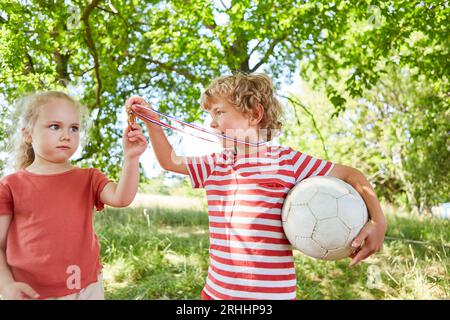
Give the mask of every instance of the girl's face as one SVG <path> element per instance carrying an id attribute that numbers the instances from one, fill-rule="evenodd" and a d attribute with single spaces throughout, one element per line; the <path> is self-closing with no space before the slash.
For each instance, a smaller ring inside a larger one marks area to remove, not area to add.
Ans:
<path id="1" fill-rule="evenodd" d="M 231 138 L 238 139 L 242 141 L 253 142 L 258 142 L 258 128 L 257 124 L 253 124 L 249 115 L 243 114 L 240 112 L 233 106 L 224 99 L 217 99 L 216 102 L 211 105 L 208 111 L 212 118 L 211 124 L 210 125 L 214 130 L 217 133 L 225 135 Z M 245 145 L 226 139 L 221 139 L 222 146 L 225 148 L 231 148 L 235 146 L 239 149 L 244 149 Z"/>
<path id="2" fill-rule="evenodd" d="M 79 142 L 79 135 L 80 119 L 79 112 L 75 106 L 67 99 L 59 98 L 55 98 L 40 107 L 39 114 L 31 134 L 26 135 L 26 139 L 31 142 L 35 155 L 35 163 L 46 164 L 66 163 L 78 148 Z"/>

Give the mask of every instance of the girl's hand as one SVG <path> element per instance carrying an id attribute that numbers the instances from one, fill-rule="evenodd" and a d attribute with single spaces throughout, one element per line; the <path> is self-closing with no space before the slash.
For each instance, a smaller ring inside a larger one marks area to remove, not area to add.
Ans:
<path id="1" fill-rule="evenodd" d="M 379 252 L 382 248 L 383 242 L 387 227 L 386 221 L 384 219 L 381 221 L 377 221 L 369 220 L 352 242 L 352 246 L 356 248 L 356 251 L 349 257 L 353 259 L 348 266 L 352 267 L 376 252 Z"/>
<path id="2" fill-rule="evenodd" d="M 36 291 L 27 284 L 26 283 L 18 282 L 11 282 L 4 287 L 1 293 L 2 298 L 5 300 L 27 300 L 36 299 L 40 296 L 39 295 Z"/>
<path id="3" fill-rule="evenodd" d="M 132 158 L 139 157 L 143 153 L 144 153 L 147 148 L 147 142 L 143 134 L 141 127 L 137 124 L 132 124 L 125 129 L 123 137 L 124 156 L 128 158 Z"/>
<path id="4" fill-rule="evenodd" d="M 151 108 L 150 107 L 150 105 L 141 97 L 137 96 L 133 96 L 127 100 L 125 106 L 127 113 L 131 111 L 132 110 L 144 115 L 154 118 L 159 120 L 159 115 L 156 113 L 150 110 L 142 108 L 135 105 L 140 105 Z M 136 114 L 137 118 L 138 117 L 140 116 Z M 145 119 L 141 119 L 144 120 L 145 122 Z"/>

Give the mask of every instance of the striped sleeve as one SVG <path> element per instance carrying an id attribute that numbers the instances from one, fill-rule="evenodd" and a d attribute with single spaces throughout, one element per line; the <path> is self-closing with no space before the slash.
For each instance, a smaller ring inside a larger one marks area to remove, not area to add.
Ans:
<path id="1" fill-rule="evenodd" d="M 334 166 L 332 162 L 325 160 L 315 158 L 307 154 L 292 150 L 292 162 L 295 180 L 295 184 L 307 178 L 315 176 L 327 176 L 331 171 Z"/>
<path id="2" fill-rule="evenodd" d="M 209 155 L 198 157 L 186 157 L 186 164 L 189 174 L 191 182 L 193 188 L 204 188 L 206 182 L 208 178 L 214 170 L 215 163 L 215 159 L 217 158 L 216 154 L 211 154 L 213 155 Z"/>

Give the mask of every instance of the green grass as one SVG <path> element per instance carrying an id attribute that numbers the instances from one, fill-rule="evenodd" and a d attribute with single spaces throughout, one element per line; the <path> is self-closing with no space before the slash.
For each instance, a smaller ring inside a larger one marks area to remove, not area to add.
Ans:
<path id="1" fill-rule="evenodd" d="M 101 255 L 104 268 L 106 299 L 200 299 L 200 293 L 205 281 L 208 264 L 208 227 L 207 214 L 204 208 L 185 210 L 156 207 L 150 208 L 107 209 L 96 216 L 96 229 L 102 245 Z M 348 268 L 349 259 L 333 262 L 316 260 L 295 252 L 295 257 L 298 283 L 297 292 L 298 299 L 449 299 L 450 221 L 441 219 L 409 216 L 390 210 L 387 214 L 389 226 L 383 250 L 352 269 Z"/>
<path id="2" fill-rule="evenodd" d="M 108 209 L 103 213 L 97 215 L 96 222 L 97 233 L 100 238 L 102 246 L 102 260 L 105 268 L 104 273 L 106 295 L 107 299 L 194 299 L 198 298 L 206 275 L 208 256 L 207 216 L 203 212 L 186 210 L 182 211 L 168 210 L 164 211 L 158 208 L 153 208 L 146 217 L 143 209 L 132 209 L 120 210 Z"/>

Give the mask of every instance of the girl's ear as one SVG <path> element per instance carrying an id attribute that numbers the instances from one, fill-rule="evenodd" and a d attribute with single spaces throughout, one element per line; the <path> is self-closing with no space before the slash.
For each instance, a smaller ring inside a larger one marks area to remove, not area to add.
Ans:
<path id="1" fill-rule="evenodd" d="M 22 136 L 25 142 L 29 144 L 33 143 L 32 142 L 32 138 L 30 133 L 28 129 L 27 128 L 23 128 L 21 129 L 22 135 Z"/>
<path id="2" fill-rule="evenodd" d="M 250 121 L 250 125 L 258 125 L 261 121 L 264 115 L 264 109 L 262 105 L 258 103 L 252 109 L 252 114 L 249 121 Z"/>

